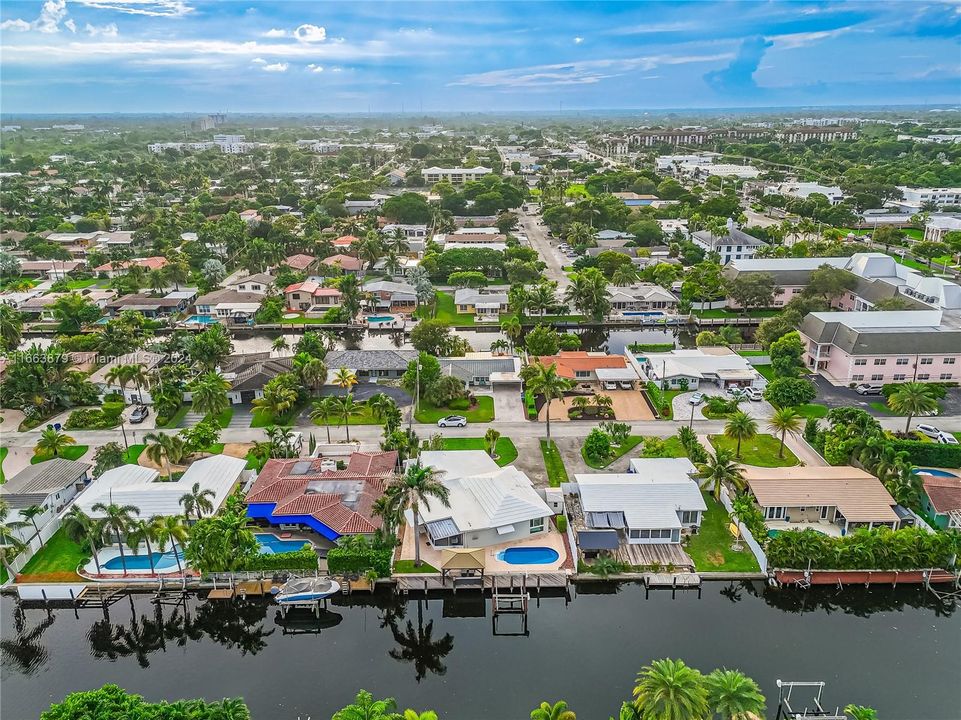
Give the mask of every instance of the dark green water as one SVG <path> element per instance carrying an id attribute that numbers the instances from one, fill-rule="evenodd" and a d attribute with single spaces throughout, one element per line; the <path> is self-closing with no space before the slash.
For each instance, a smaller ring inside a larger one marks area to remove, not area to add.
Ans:
<path id="1" fill-rule="evenodd" d="M 1 716 L 6 720 L 37 718 L 42 709 L 70 692 L 112 682 L 151 698 L 243 696 L 258 719 L 328 718 L 361 688 L 397 698 L 402 707 L 435 708 L 443 720 L 524 719 L 541 700 L 566 699 L 580 720 L 606 720 L 629 695 L 637 669 L 655 658 L 678 657 L 706 672 L 719 666 L 737 667 L 757 680 L 768 697 L 770 718 L 776 714 L 776 679 L 827 681 L 826 702 L 832 706 L 853 703 L 875 706 L 883 720 L 956 720 L 961 714 L 961 624 L 954 605 L 943 605 L 919 588 L 825 589 L 801 593 L 763 589 L 761 584 L 706 583 L 699 599 L 695 591 L 646 593 L 636 584 L 618 589 L 587 585 L 569 604 L 562 598 L 544 598 L 530 611 L 528 636 L 494 636 L 488 605 L 467 594 L 400 603 L 385 595 L 365 602 L 336 598 L 321 628 L 310 622 L 284 628 L 276 606 L 262 601 L 231 605 L 192 599 L 177 607 L 157 607 L 145 595 L 119 601 L 104 619 L 103 610 L 66 610 L 20 609 L 10 597 L 0 601 L 2 640 Z M 505 618 L 497 624 L 504 633 L 520 630 L 519 618 Z"/>

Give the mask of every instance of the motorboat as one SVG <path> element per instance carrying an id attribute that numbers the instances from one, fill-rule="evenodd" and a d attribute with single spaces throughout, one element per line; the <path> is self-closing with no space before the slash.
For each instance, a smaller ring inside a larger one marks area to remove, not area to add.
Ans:
<path id="1" fill-rule="evenodd" d="M 292 579 L 285 583 L 279 590 L 275 597 L 276 601 L 280 604 L 295 604 L 320 600 L 340 592 L 340 583 L 328 577 L 309 577 Z"/>

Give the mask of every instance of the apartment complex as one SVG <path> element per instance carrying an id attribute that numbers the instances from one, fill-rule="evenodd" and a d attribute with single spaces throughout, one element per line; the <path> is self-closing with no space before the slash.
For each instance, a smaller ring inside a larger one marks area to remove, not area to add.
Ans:
<path id="1" fill-rule="evenodd" d="M 440 182 L 445 180 L 456 186 L 465 184 L 466 182 L 478 180 L 483 176 L 491 173 L 493 169 L 482 167 L 470 168 L 444 168 L 436 167 L 426 168 L 421 171 L 425 181 L 430 184 Z"/>

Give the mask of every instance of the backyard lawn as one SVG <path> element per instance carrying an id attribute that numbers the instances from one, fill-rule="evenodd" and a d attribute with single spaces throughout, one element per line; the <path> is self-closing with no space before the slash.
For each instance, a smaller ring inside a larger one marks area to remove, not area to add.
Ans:
<path id="1" fill-rule="evenodd" d="M 130 445 L 124 454 L 124 464 L 138 464 L 139 457 L 146 448 L 146 444 L 133 444 L 135 445 Z"/>
<path id="2" fill-rule="evenodd" d="M 753 309 L 746 313 L 744 311 L 725 309 L 706 309 L 702 311 L 695 306 L 692 314 L 705 318 L 711 318 L 732 319 L 740 317 L 765 318 L 775 316 L 782 311 L 775 309 Z"/>
<path id="3" fill-rule="evenodd" d="M 769 364 L 764 364 L 760 365 L 753 365 L 753 368 L 759 372 L 762 376 L 770 382 L 774 380 L 775 377 L 772 366 Z"/>
<path id="4" fill-rule="evenodd" d="M 644 440 L 643 436 L 631 435 L 621 446 L 612 446 L 612 454 L 606 461 L 598 461 L 587 456 L 582 445 L 581 452 L 582 457 L 587 465 L 595 469 L 604 469 L 639 445 Z"/>
<path id="5" fill-rule="evenodd" d="M 798 465 L 798 460 L 791 450 L 785 445 L 783 458 L 778 458 L 778 452 L 780 445 L 780 440 L 771 435 L 765 434 L 759 434 L 748 440 L 743 440 L 741 444 L 741 457 L 737 460 L 744 464 L 762 467 L 784 467 Z M 710 435 L 709 440 L 715 448 L 729 449 L 732 453 L 736 451 L 737 441 L 722 435 Z"/>
<path id="6" fill-rule="evenodd" d="M 70 460 L 78 460 L 88 451 L 88 446 L 84 445 L 71 445 L 63 448 L 60 453 L 60 457 Z M 49 454 L 43 454 L 39 455 L 34 455 L 31 459 L 31 464 L 35 464 L 53 459 L 53 456 Z"/>
<path id="7" fill-rule="evenodd" d="M 76 570 L 81 562 L 86 562 L 90 557 L 89 553 L 84 552 L 78 544 L 68 538 L 64 530 L 60 528 L 27 563 L 20 574 L 22 581 L 24 576 L 31 576 L 27 582 L 41 582 L 45 580 L 56 582 L 68 581 L 77 579 Z"/>
<path id="8" fill-rule="evenodd" d="M 394 574 L 427 573 L 439 573 L 438 570 L 428 563 L 423 561 L 419 567 L 415 567 L 414 560 L 396 560 L 392 569 Z"/>
<path id="9" fill-rule="evenodd" d="M 298 325 L 305 324 L 326 324 L 322 318 L 307 318 L 301 315 L 290 318 L 283 317 L 279 321 L 280 324 Z"/>
<path id="10" fill-rule="evenodd" d="M 443 450 L 480 450 L 487 451 L 486 443 L 483 437 L 467 438 L 460 438 L 444 437 L 443 442 Z M 495 446 L 496 463 L 500 466 L 510 465 L 517 459 L 518 452 L 512 440 L 508 437 L 500 437 Z"/>
<path id="11" fill-rule="evenodd" d="M 415 416 L 416 420 L 420 423 L 435 423 L 439 420 L 450 415 L 459 415 L 465 417 L 469 423 L 473 422 L 480 423 L 491 422 L 494 418 L 494 405 L 492 396 L 477 396 L 475 406 L 469 410 L 455 410 L 445 407 L 437 407 L 426 401 L 422 400 Z"/>
<path id="12" fill-rule="evenodd" d="M 812 403 L 799 406 L 795 408 L 799 415 L 806 418 L 812 418 L 816 419 L 825 417 L 828 414 L 829 410 L 826 406 L 819 404 Z"/>
<path id="13" fill-rule="evenodd" d="M 737 354 L 743 357 L 758 357 L 767 356 L 770 352 L 766 350 L 742 350 L 744 349 L 735 351 Z"/>
<path id="14" fill-rule="evenodd" d="M 698 534 L 690 537 L 684 549 L 695 563 L 695 569 L 700 572 L 759 572 L 760 568 L 751 550 L 742 542 L 740 552 L 732 549 L 734 539 L 729 530 L 730 519 L 724 507 L 708 492 L 703 493 L 707 510 L 702 520 Z"/>
<path id="15" fill-rule="evenodd" d="M 453 295 L 442 291 L 437 291 L 435 301 L 435 310 L 434 319 L 441 320 L 452 325 L 474 325 L 475 315 L 464 313 L 457 313 Z M 430 308 L 426 306 L 421 306 L 415 313 L 415 317 L 422 318 L 430 318 Z"/>
<path id="16" fill-rule="evenodd" d="M 97 284 L 99 280 L 96 278 L 90 278 L 92 279 L 76 280 L 71 280 L 66 283 L 69 290 L 81 290 Z"/>
<path id="17" fill-rule="evenodd" d="M 558 487 L 563 483 L 570 482 L 561 456 L 555 444 L 552 442 L 548 448 L 547 439 L 541 439 L 540 442 L 542 452 L 549 481 L 550 487 Z"/>

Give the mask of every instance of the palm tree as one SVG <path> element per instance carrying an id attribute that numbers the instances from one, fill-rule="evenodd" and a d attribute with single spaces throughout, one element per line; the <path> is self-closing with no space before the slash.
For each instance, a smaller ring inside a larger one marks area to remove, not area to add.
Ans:
<path id="1" fill-rule="evenodd" d="M 864 706 L 850 704 L 844 707 L 844 713 L 851 716 L 851 720 L 877 720 L 877 712 L 872 708 Z"/>
<path id="2" fill-rule="evenodd" d="M 576 716 L 574 712 L 568 709 L 567 702 L 562 700 L 552 704 L 545 701 L 537 708 L 530 713 L 531 720 L 576 720 Z"/>
<path id="3" fill-rule="evenodd" d="M 145 367 L 141 362 L 124 366 L 126 367 L 125 373 L 130 382 L 134 383 L 137 389 L 139 402 L 143 405 L 142 387 L 148 384 L 149 379 Z"/>
<path id="4" fill-rule="evenodd" d="M 145 451 L 147 457 L 157 465 L 165 464 L 168 481 L 172 479 L 171 463 L 177 463 L 182 460 L 185 452 L 184 440 L 178 435 L 162 433 L 147 433 L 144 438 L 147 444 Z"/>
<path id="5" fill-rule="evenodd" d="M 700 673 L 680 660 L 665 659 L 652 662 L 650 666 L 644 667 L 638 675 L 637 682 L 633 692 L 635 706 L 643 720 L 702 720 L 709 715 L 707 692 Z"/>
<path id="6" fill-rule="evenodd" d="M 34 454 L 38 456 L 48 455 L 57 458 L 60 454 L 67 446 L 76 444 L 76 440 L 73 437 L 52 428 L 47 428 L 41 432 L 40 437 L 34 448 Z"/>
<path id="7" fill-rule="evenodd" d="M 500 324 L 501 329 L 510 341 L 512 349 L 521 334 L 522 330 L 522 325 L 520 319 L 517 315 L 512 315 L 503 319 Z"/>
<path id="8" fill-rule="evenodd" d="M 740 467 L 735 461 L 729 449 L 718 448 L 713 456 L 709 456 L 707 462 L 703 463 L 698 466 L 702 477 L 710 482 L 713 487 L 713 493 L 715 500 L 720 501 L 722 484 L 729 483 L 739 487 L 743 482 L 743 475 Z"/>
<path id="9" fill-rule="evenodd" d="M 20 510 L 20 515 L 32 524 L 42 548 L 44 543 L 40 535 L 40 531 L 35 518 L 44 514 L 45 508 L 36 504 L 32 504 Z"/>
<path id="10" fill-rule="evenodd" d="M 23 320 L 21 314 L 16 309 L 11 306 L 3 303 L 0 307 L 0 348 L 9 351 L 15 350 L 19 346 L 22 335 Z"/>
<path id="11" fill-rule="evenodd" d="M 326 427 L 328 444 L 331 444 L 330 427 L 329 421 L 331 416 L 337 412 L 338 400 L 335 396 L 326 396 L 313 402 L 313 406 L 309 416 L 314 421 L 321 420 Z"/>
<path id="12" fill-rule="evenodd" d="M 250 720 L 251 716 L 249 709 L 242 699 L 238 698 L 225 698 L 218 703 L 215 703 L 215 716 L 220 720 Z"/>
<path id="13" fill-rule="evenodd" d="M 179 502 L 184 508 L 185 519 L 189 521 L 189 516 L 191 512 L 195 512 L 198 520 L 202 519 L 204 512 L 213 512 L 214 507 L 211 501 L 216 495 L 214 491 L 208 488 L 201 490 L 201 486 L 199 482 L 195 482 L 190 491 L 180 497 Z"/>
<path id="14" fill-rule="evenodd" d="M 334 374 L 334 384 L 351 392 L 353 387 L 358 382 L 356 374 L 351 370 L 341 366 Z"/>
<path id="15" fill-rule="evenodd" d="M 391 407 L 396 407 L 396 403 L 391 397 L 384 393 L 376 393 L 367 400 L 366 404 L 370 411 L 373 418 L 379 421 L 385 418 Z"/>
<path id="16" fill-rule="evenodd" d="M 109 369 L 104 379 L 108 385 L 118 385 L 121 389 L 121 395 L 125 394 L 126 385 L 131 381 L 127 365 L 115 365 Z"/>
<path id="17" fill-rule="evenodd" d="M 405 473 L 394 477 L 388 483 L 385 493 L 390 499 L 390 507 L 397 517 L 408 509 L 412 510 L 415 552 L 415 567 L 421 566 L 419 532 L 419 508 L 421 504 L 429 511 L 432 498 L 440 501 L 445 507 L 449 507 L 449 490 L 436 476 L 432 468 L 422 466 L 417 462 L 409 467 Z"/>
<path id="18" fill-rule="evenodd" d="M 501 354 L 502 351 L 507 349 L 510 347 L 510 343 L 506 340 L 502 339 L 499 339 L 491 343 L 490 350 L 492 353 Z"/>
<path id="19" fill-rule="evenodd" d="M 102 514 L 105 528 L 113 531 L 119 549 L 124 576 L 127 573 L 124 548 L 121 538 L 131 524 L 133 515 L 139 515 L 139 508 L 132 505 L 118 505 L 111 502 L 110 504 L 98 503 L 90 507 L 93 511 Z"/>
<path id="20" fill-rule="evenodd" d="M 286 338 L 283 336 L 278 336 L 272 343 L 271 347 L 275 351 L 279 353 L 282 351 L 289 349 L 290 345 Z"/>
<path id="21" fill-rule="evenodd" d="M 888 397 L 887 403 L 890 409 L 899 414 L 907 415 L 907 420 L 904 432 L 906 435 L 910 430 L 911 419 L 916 415 L 936 410 L 938 406 L 937 401 L 930 393 L 929 388 L 925 383 L 913 382 L 908 382 L 900 385 L 897 390 Z"/>
<path id="22" fill-rule="evenodd" d="M 798 414 L 794 408 L 786 407 L 784 408 L 776 409 L 772 417 L 770 418 L 768 427 L 775 432 L 780 433 L 780 444 L 778 457 L 783 459 L 783 453 L 786 434 L 794 436 L 798 434 L 802 426 L 802 416 Z"/>
<path id="23" fill-rule="evenodd" d="M 550 425 L 550 405 L 552 400 L 563 398 L 565 391 L 570 389 L 572 385 L 571 381 L 558 375 L 555 363 L 545 367 L 539 360 L 528 366 L 524 378 L 528 388 L 532 393 L 542 395 L 546 402 L 546 431 L 548 448 L 551 444 Z"/>
<path id="24" fill-rule="evenodd" d="M 712 672 L 704 678 L 710 709 L 724 720 L 749 720 L 756 717 L 763 717 L 765 710 L 765 699 L 756 682 L 739 671 L 733 670 L 719 669 Z"/>
<path id="25" fill-rule="evenodd" d="M 622 265 L 616 269 L 612 277 L 612 284 L 616 286 L 628 286 L 638 281 L 639 277 L 637 269 L 632 265 Z"/>
<path id="26" fill-rule="evenodd" d="M 169 543 L 175 555 L 179 572 L 183 572 L 180 556 L 181 554 L 177 549 L 178 544 L 182 545 L 187 541 L 188 533 L 186 524 L 177 516 L 155 516 L 152 520 L 154 527 L 154 534 L 158 549 L 162 554 L 166 551 L 167 544 Z"/>
<path id="27" fill-rule="evenodd" d="M 98 551 L 103 538 L 104 524 L 102 520 L 92 518 L 85 513 L 77 506 L 73 505 L 68 513 L 63 517 L 62 526 L 67 537 L 78 544 L 83 540 L 87 541 L 97 569 L 97 574 L 101 573 L 98 555 Z"/>
<path id="28" fill-rule="evenodd" d="M 320 359 L 304 353 L 298 353 L 293 360 L 293 369 L 299 379 L 303 384 L 312 388 L 315 395 L 319 387 L 326 382 L 328 371 L 327 365 Z"/>
<path id="29" fill-rule="evenodd" d="M 361 410 L 361 404 L 355 402 L 352 394 L 349 393 L 337 399 L 337 407 L 339 414 L 343 417 L 346 433 L 347 442 L 350 443 L 349 424 L 349 417 L 358 415 Z"/>
<path id="30" fill-rule="evenodd" d="M 217 417 L 231 406 L 227 393 L 231 384 L 216 371 L 210 371 L 201 376 L 196 382 L 192 391 L 192 411 L 202 413 L 205 417 Z"/>
<path id="31" fill-rule="evenodd" d="M 6 518 L 9 512 L 9 507 L 6 501 L 0 498 L 0 560 L 6 569 L 9 579 L 15 579 L 16 573 L 10 565 L 16 557 L 26 546 L 16 532 L 29 524 L 22 521 L 13 521 L 7 522 Z"/>
<path id="32" fill-rule="evenodd" d="M 155 574 L 155 562 L 150 541 L 155 537 L 154 532 L 154 527 L 152 523 L 138 517 L 131 520 L 127 527 L 126 538 L 128 547 L 132 550 L 135 555 L 138 554 L 140 542 L 145 542 L 151 570 L 151 574 Z"/>
<path id="33" fill-rule="evenodd" d="M 741 454 L 741 444 L 743 440 L 749 440 L 757 435 L 757 422 L 743 411 L 738 411 L 731 416 L 724 429 L 724 435 L 729 438 L 737 441 L 736 457 L 740 460 Z"/>
<path id="34" fill-rule="evenodd" d="M 493 428 L 489 428 L 486 432 L 484 438 L 488 453 L 491 458 L 495 458 L 495 451 L 497 443 L 501 435 L 500 432 Z"/>

